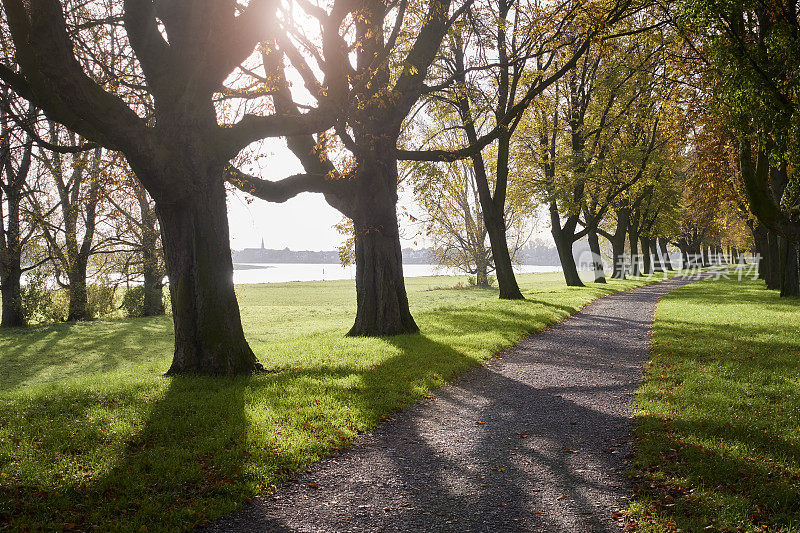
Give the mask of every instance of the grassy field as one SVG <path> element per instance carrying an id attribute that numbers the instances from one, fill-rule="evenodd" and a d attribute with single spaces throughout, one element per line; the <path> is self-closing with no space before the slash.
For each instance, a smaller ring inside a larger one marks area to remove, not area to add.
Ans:
<path id="1" fill-rule="evenodd" d="M 354 316 L 353 281 L 288 283 L 237 287 L 246 334 L 262 364 L 277 372 L 246 378 L 165 378 L 171 355 L 172 333 L 170 317 L 52 325 L 0 333 L 0 528 L 88 529 L 141 531 L 188 529 L 229 512 L 254 495 L 273 490 L 300 468 L 335 451 L 394 412 L 528 334 L 557 321 L 604 294 L 640 285 L 643 281 L 613 281 L 605 286 L 566 288 L 560 274 L 531 274 L 518 277 L 527 301 L 500 303 L 494 290 L 451 290 L 458 278 L 411 278 L 407 280 L 412 309 L 423 334 L 380 339 L 344 338 Z"/>
<path id="2" fill-rule="evenodd" d="M 653 335 L 654 345 L 646 381 L 638 395 L 636 412 L 638 449 L 634 460 L 639 489 L 630 510 L 631 528 L 643 531 L 800 531 L 800 300 L 779 298 L 776 292 L 764 290 L 763 281 L 709 281 L 687 286 L 664 297 L 658 307 Z"/>

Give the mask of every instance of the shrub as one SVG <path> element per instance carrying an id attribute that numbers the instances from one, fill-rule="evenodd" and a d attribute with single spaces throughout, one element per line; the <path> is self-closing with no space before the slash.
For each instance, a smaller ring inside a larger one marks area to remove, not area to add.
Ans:
<path id="1" fill-rule="evenodd" d="M 144 299 L 144 288 L 140 286 L 133 287 L 130 287 L 125 291 L 120 308 L 125 312 L 126 316 L 131 317 L 138 317 L 142 315 Z"/>
<path id="2" fill-rule="evenodd" d="M 87 286 L 87 311 L 90 317 L 95 318 L 112 314 L 115 309 L 115 295 L 116 289 L 112 285 L 91 285 Z"/>
<path id="3" fill-rule="evenodd" d="M 21 287 L 21 294 L 20 292 L 22 313 L 26 321 L 39 320 L 45 319 L 47 314 L 47 310 L 52 304 L 52 295 L 53 291 L 47 287 L 46 282 L 47 277 L 34 269 L 27 277 L 27 283 Z"/>

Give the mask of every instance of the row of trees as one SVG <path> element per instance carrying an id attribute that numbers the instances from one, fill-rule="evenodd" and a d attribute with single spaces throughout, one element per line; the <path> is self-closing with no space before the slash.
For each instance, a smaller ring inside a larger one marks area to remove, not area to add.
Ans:
<path id="1" fill-rule="evenodd" d="M 671 22 L 692 45 L 689 56 L 702 73 L 699 81 L 708 89 L 702 121 L 704 125 L 705 165 L 715 167 L 705 181 L 706 186 L 746 218 L 756 249 L 762 259 L 760 274 L 770 289 L 779 289 L 782 296 L 800 296 L 798 276 L 798 242 L 800 238 L 800 179 L 796 171 L 800 159 L 798 98 L 800 59 L 800 27 L 798 23 L 798 4 L 793 1 L 759 1 L 745 3 L 724 1 L 702 2 L 687 0 L 671 12 Z"/>
<path id="2" fill-rule="evenodd" d="M 736 206 L 730 192 L 720 185 L 720 168 L 712 168 L 716 154 L 708 144 L 708 125 L 698 123 L 698 109 L 705 107 L 705 95 L 691 84 L 695 72 L 681 73 L 686 41 L 660 10 L 641 8 L 616 24 L 613 30 L 584 43 L 566 43 L 544 58 L 540 49 L 533 72 L 541 72 L 549 60 L 552 69 L 573 59 L 575 64 L 536 95 L 506 131 L 505 142 L 493 143 L 471 157 L 471 166 L 462 161 L 436 165 L 416 163 L 410 169 L 416 197 L 424 210 L 425 231 L 434 237 L 445 262 L 456 262 L 483 281 L 497 249 L 485 247 L 486 234 L 493 225 L 491 208 L 502 214 L 505 224 L 495 241 L 520 243 L 529 227 L 524 221 L 543 204 L 549 211 L 550 227 L 568 286 L 582 286 L 572 248 L 579 239 L 587 239 L 594 258 L 595 282 L 605 282 L 600 236 L 608 240 L 614 277 L 652 272 L 651 256 L 668 258 L 668 246 L 678 247 L 685 258 L 725 245 L 743 249 L 750 245 L 742 233 L 748 213 Z M 528 58 L 486 71 L 478 66 L 488 62 L 479 43 L 464 47 L 463 32 L 457 33 L 452 51 L 453 72 L 470 72 L 447 95 L 432 94 L 429 104 L 434 125 L 425 135 L 426 142 L 437 142 L 445 149 L 454 146 L 474 146 L 483 131 L 488 136 L 503 113 L 497 111 L 496 93 L 506 103 L 504 84 L 525 70 L 519 66 Z M 520 297 L 512 271 L 498 268 L 501 297 Z M 483 54 L 476 64 L 464 64 L 466 50 Z M 495 192 L 479 195 L 484 183 Z M 576 61 L 577 45 L 585 48 Z M 502 50 L 501 40 L 492 48 Z"/>
<path id="3" fill-rule="evenodd" d="M 83 149 L 84 141 L 54 122 L 42 120 L 37 109 L 5 90 L 0 95 L 0 214 L 0 281 L 2 285 L 2 326 L 22 327 L 36 314 L 72 321 L 90 319 L 101 309 L 115 305 L 110 287 L 135 285 L 137 301 L 125 302 L 129 313 L 144 316 L 164 314 L 163 289 L 164 268 L 158 228 L 151 201 L 118 155 L 98 147 Z M 66 292 L 66 304 L 63 309 L 51 305 L 57 287 Z"/>
<path id="4" fill-rule="evenodd" d="M 175 352 L 170 372 L 245 373 L 261 368 L 244 337 L 234 290 L 226 210 L 226 183 L 267 201 L 282 202 L 302 192 L 318 192 L 348 219 L 353 232 L 357 309 L 350 335 L 385 335 L 417 332 L 403 282 L 397 208 L 400 167 L 430 214 L 431 232 L 472 246 L 469 259 L 480 279 L 494 267 L 502 299 L 523 298 L 513 273 L 509 231 L 522 231 L 524 214 L 541 201 L 548 205 L 553 233 L 568 285 L 581 285 L 571 251 L 573 242 L 585 236 L 599 258 L 601 235 L 612 243 L 616 277 L 626 275 L 620 259 L 627 248 L 634 255 L 681 242 L 687 250 L 722 238 L 718 222 L 714 231 L 693 226 L 689 183 L 701 183 L 690 102 L 706 99 L 709 92 L 691 84 L 692 76 L 677 75 L 686 49 L 706 36 L 690 24 L 710 15 L 687 4 L 662 6 L 630 0 L 541 2 L 534 0 L 381 0 L 278 3 L 265 1 L 105 0 L 3 0 L 2 38 L 5 58 L 0 67 L 5 94 L 22 102 L 13 118 L 42 113 L 55 124 L 42 134 L 42 126 L 28 126 L 8 150 L 8 184 L 24 166 L 26 146 L 36 145 L 49 174 L 57 175 L 66 158 L 81 175 L 112 173 L 103 162 L 123 158 L 137 183 L 107 203 L 119 214 L 138 203 L 143 210 L 131 219 L 152 230 L 159 222 L 175 329 Z M 305 172 L 277 180 L 248 174 L 245 166 L 269 137 L 284 137 Z M 73 204 L 88 214 L 109 176 L 80 180 L 80 192 L 59 194 L 61 212 Z M 73 286 L 86 268 L 80 260 L 61 261 L 53 249 L 50 259 Z M 783 231 L 794 228 L 768 208 L 752 208 L 746 208 Z M 80 254 L 84 245 L 71 237 L 58 248 Z M 93 223 L 84 215 L 84 243 Z M 747 161 L 742 159 L 744 182 L 750 184 Z M 601 263 L 596 265 L 596 281 L 604 280 Z M 454 210 L 463 224 L 448 224 Z M 37 221 L 45 241 L 48 223 Z M 650 266 L 632 264 L 632 274 Z"/>

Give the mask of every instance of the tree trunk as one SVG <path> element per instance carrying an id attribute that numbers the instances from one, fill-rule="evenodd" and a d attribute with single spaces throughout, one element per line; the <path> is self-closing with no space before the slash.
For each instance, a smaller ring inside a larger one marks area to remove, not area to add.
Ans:
<path id="1" fill-rule="evenodd" d="M 574 230 L 574 224 L 572 220 L 568 220 L 562 228 L 559 214 L 555 203 L 553 202 L 550 207 L 551 223 L 551 232 L 556 246 L 565 280 L 567 286 L 584 286 L 579 276 L 572 251 Z"/>
<path id="2" fill-rule="evenodd" d="M 141 243 L 143 270 L 143 296 L 142 316 L 159 316 L 165 313 L 163 293 L 163 274 L 159 264 L 158 251 L 158 231 L 156 227 L 157 220 L 146 195 L 143 190 L 137 190 L 137 195 L 139 202 L 142 225 L 141 234 Z"/>
<path id="3" fill-rule="evenodd" d="M 657 238 L 653 237 L 655 238 L 650 239 L 649 246 L 650 251 L 652 259 L 652 267 L 654 273 L 661 272 L 665 271 L 663 264 L 663 262 L 660 256 L 657 242 Z"/>
<path id="4" fill-rule="evenodd" d="M 67 322 L 77 321 L 90 320 L 92 317 L 88 309 L 87 280 L 87 259 L 82 257 L 76 257 L 68 273 L 69 287 L 68 286 L 69 304 Z"/>
<path id="5" fill-rule="evenodd" d="M 631 261 L 631 275 L 638 278 L 641 274 L 640 259 L 638 245 L 638 234 L 632 227 L 629 231 L 629 237 Z"/>
<path id="6" fill-rule="evenodd" d="M 488 277 L 488 265 L 484 262 L 479 261 L 476 266 L 476 285 L 478 288 L 482 288 L 486 289 L 490 288 Z"/>
<path id="7" fill-rule="evenodd" d="M 781 253 L 782 273 L 780 297 L 795 297 L 800 296 L 800 282 L 798 266 L 798 248 L 797 243 L 785 239 L 781 239 L 780 249 Z"/>
<path id="8" fill-rule="evenodd" d="M 756 223 L 751 229 L 753 236 L 753 240 L 755 247 L 755 262 L 757 260 L 758 278 L 763 280 L 766 279 L 768 267 L 767 266 L 767 251 L 768 247 L 767 232 L 765 228 L 760 224 Z"/>
<path id="9" fill-rule="evenodd" d="M 653 273 L 652 266 L 652 256 L 650 252 L 649 245 L 649 237 L 641 237 L 640 240 L 641 247 L 641 251 L 643 262 L 642 273 L 645 275 L 649 275 Z"/>
<path id="10" fill-rule="evenodd" d="M 780 277 L 781 267 L 779 259 L 778 246 L 778 237 L 773 231 L 768 231 L 768 242 L 767 253 L 769 258 L 768 263 L 768 269 L 766 280 L 767 288 L 773 290 L 780 290 Z"/>
<path id="11" fill-rule="evenodd" d="M 625 249 L 626 238 L 628 231 L 629 213 L 629 209 L 620 209 L 617 213 L 617 226 L 614 234 L 609 239 L 612 245 L 613 267 L 612 277 L 616 279 L 625 279 L 626 272 Z"/>
<path id="12" fill-rule="evenodd" d="M 163 294 L 163 279 L 158 269 L 148 268 L 147 262 L 145 262 L 143 288 L 143 297 L 142 316 L 159 316 L 164 314 L 165 310 Z M 145 252 L 145 261 L 147 261 L 147 255 Z"/>
<path id="13" fill-rule="evenodd" d="M 785 282 L 786 290 L 787 288 L 785 296 L 800 296 L 800 244 L 797 242 L 792 242 L 791 246 L 794 252 L 793 257 L 789 258 L 790 263 L 786 273 L 790 276 Z"/>
<path id="14" fill-rule="evenodd" d="M 590 250 L 592 254 L 594 277 L 594 283 L 606 283 L 606 279 L 602 259 L 601 250 L 597 233 L 594 231 L 589 231 L 587 235 Z"/>
<path id="15" fill-rule="evenodd" d="M 572 250 L 573 241 L 563 236 L 556 237 L 554 234 L 554 237 L 565 280 L 567 286 L 581 287 L 585 286 L 580 279 L 576 264 Z"/>
<path id="16" fill-rule="evenodd" d="M 611 241 L 612 247 L 613 263 L 614 261 L 613 267 L 612 278 L 617 279 L 625 279 L 626 276 L 627 264 L 625 256 L 625 234 L 623 233 L 620 237 L 616 237 Z"/>
<path id="17" fill-rule="evenodd" d="M 667 246 L 667 239 L 662 237 L 658 239 L 659 244 L 661 252 L 661 258 L 664 270 L 669 271 L 673 270 L 673 268 Z"/>
<path id="18" fill-rule="evenodd" d="M 374 212 L 367 210 L 358 219 L 354 220 L 357 304 L 357 313 L 354 325 L 348 333 L 349 336 L 383 336 L 418 332 L 418 328 L 410 312 L 404 284 L 401 250 L 397 226 L 389 227 L 372 220 Z"/>
<path id="19" fill-rule="evenodd" d="M 515 275 L 508 245 L 505 223 L 502 213 L 492 213 L 492 215 L 487 214 L 486 209 L 482 208 L 484 216 L 484 220 L 489 238 L 496 271 L 496 275 L 500 292 L 500 299 L 517 300 L 525 299 L 524 298 L 519 288 Z"/>
<path id="20" fill-rule="evenodd" d="M 20 222 L 20 193 L 8 186 L 7 203 L 8 208 L 7 219 L 7 227 L 1 229 L 5 231 L 3 248 L 0 252 L 0 292 L 2 300 L 2 318 L 0 322 L 0 327 L 25 327 L 27 323 L 22 309 L 21 288 L 21 255 Z M 0 188 L 0 202 L 2 202 L 3 190 Z M 2 207 L 0 203 L 0 216 L 2 216 Z M 1 219 L 0 227 L 4 226 Z"/>
<path id="21" fill-rule="evenodd" d="M 156 209 L 161 226 L 169 282 L 175 334 L 175 349 L 173 361 L 168 375 L 189 373 L 217 375 L 226 374 L 247 374 L 262 368 L 245 339 L 233 283 L 233 268 L 230 250 L 225 190 L 222 182 L 213 181 L 205 185 L 199 193 L 178 203 L 156 202 Z"/>
<path id="22" fill-rule="evenodd" d="M 7 265 L 0 280 L 0 284 L 2 303 L 2 319 L 0 326 L 5 327 L 25 327 L 27 324 L 22 308 L 21 289 L 21 270 L 19 267 L 19 262 L 17 257 L 16 265 Z"/>
<path id="23" fill-rule="evenodd" d="M 404 281 L 401 248 L 396 211 L 397 195 L 397 168 L 395 148 L 392 141 L 382 137 L 372 139 L 373 149 L 357 156 L 357 173 L 355 177 L 352 219 L 355 233 L 355 248 L 357 312 L 354 324 L 348 333 L 349 336 L 379 336 L 414 333 L 420 331 L 410 312 Z"/>

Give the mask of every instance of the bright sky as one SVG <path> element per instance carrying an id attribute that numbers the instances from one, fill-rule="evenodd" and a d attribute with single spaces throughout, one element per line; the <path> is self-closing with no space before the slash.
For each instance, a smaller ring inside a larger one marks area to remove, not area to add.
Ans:
<path id="1" fill-rule="evenodd" d="M 260 247 L 262 237 L 266 248 L 280 249 L 288 247 L 294 250 L 332 250 L 344 240 L 332 226 L 341 220 L 341 214 L 328 205 L 321 194 L 304 193 L 283 203 L 266 202 L 237 191 L 228 195 L 228 214 L 231 237 L 231 247 L 235 250 Z M 265 155 L 254 164 L 242 166 L 244 170 L 258 177 L 274 181 L 304 171 L 299 162 L 288 149 L 283 141 L 276 140 L 268 142 L 261 152 Z"/>

